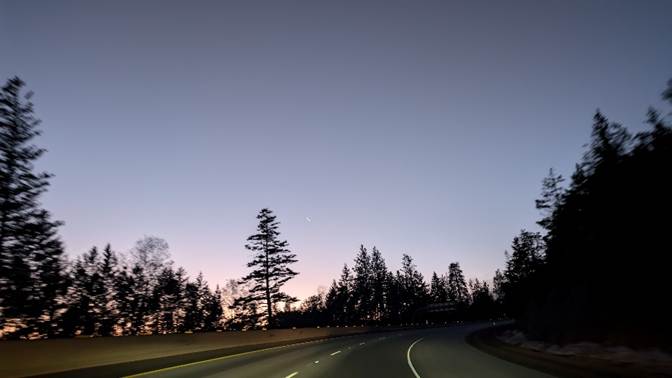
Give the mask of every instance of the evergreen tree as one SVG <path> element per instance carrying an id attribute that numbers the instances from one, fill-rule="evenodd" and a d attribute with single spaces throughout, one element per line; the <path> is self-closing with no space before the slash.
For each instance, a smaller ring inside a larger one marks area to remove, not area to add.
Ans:
<path id="1" fill-rule="evenodd" d="M 116 304 L 116 323 L 120 328 L 121 335 L 137 334 L 133 326 L 133 320 L 135 315 L 135 311 L 137 298 L 134 290 L 135 286 L 134 278 L 132 274 L 125 265 L 123 266 L 115 276 L 114 287 L 114 301 Z"/>
<path id="2" fill-rule="evenodd" d="M 551 168 L 547 177 L 542 182 L 542 194 L 541 198 L 535 201 L 536 208 L 542 213 L 542 219 L 536 223 L 547 230 L 550 230 L 553 217 L 553 214 L 561 203 L 564 191 L 561 185 L 564 180 L 561 175 L 556 175 L 553 169 Z"/>
<path id="3" fill-rule="evenodd" d="M 458 262 L 454 262 L 449 265 L 448 277 L 446 283 L 447 299 L 450 304 L 451 303 L 458 317 L 463 317 L 469 304 L 469 294 L 463 273 Z"/>
<path id="4" fill-rule="evenodd" d="M 471 300 L 469 311 L 469 319 L 479 320 L 490 319 L 495 315 L 495 301 L 489 286 L 485 281 L 480 282 L 477 278 L 469 281 Z"/>
<path id="5" fill-rule="evenodd" d="M 373 302 L 371 258 L 366 248 L 361 244 L 355 259 L 353 270 L 354 274 L 353 283 L 353 299 L 357 316 L 357 320 L 365 321 L 370 320 Z"/>
<path id="6" fill-rule="evenodd" d="M 353 281 L 353 275 L 348 266 L 344 264 L 337 288 L 338 292 L 337 300 L 335 305 L 338 310 L 337 319 L 341 324 L 348 325 L 356 318 L 355 310 L 356 300 L 354 296 Z"/>
<path id="7" fill-rule="evenodd" d="M 100 271 L 101 258 L 98 249 L 94 246 L 87 252 L 76 259 L 72 273 L 72 284 L 68 297 L 70 301 L 68 311 L 68 334 L 96 335 L 100 331 L 101 325 L 100 315 L 104 312 L 105 301 L 104 298 L 104 287 L 103 278 Z"/>
<path id="8" fill-rule="evenodd" d="M 419 309 L 427 304 L 429 297 L 427 286 L 422 275 L 417 269 L 411 257 L 407 254 L 403 254 L 402 259 L 402 268 L 397 274 L 396 278 L 398 285 L 400 305 L 399 312 L 402 322 L 415 321 L 415 312 Z"/>
<path id="9" fill-rule="evenodd" d="M 19 337 L 32 333 L 46 332 L 51 334 L 55 329 L 55 318 L 61 309 L 66 282 L 63 276 L 63 248 L 56 231 L 61 222 L 50 220 L 50 213 L 40 207 L 39 196 L 47 190 L 51 174 L 35 171 L 34 162 L 46 151 L 32 144 L 33 139 L 41 133 L 38 129 L 39 121 L 35 118 L 30 93 L 24 96 L 22 92 L 25 83 L 20 79 L 15 77 L 8 80 L 0 91 L 0 331 L 7 327 L 19 330 L 12 337 Z"/>
<path id="10" fill-rule="evenodd" d="M 100 335 L 113 335 L 115 331 L 115 326 L 117 322 L 118 308 L 115 283 L 117 282 L 117 259 L 116 254 L 112 250 L 110 244 L 107 244 L 103 251 L 102 261 L 100 262 L 99 271 L 101 282 L 101 287 L 99 293 L 99 297 L 97 300 L 101 307 L 101 311 L 99 317 L 101 324 Z"/>
<path id="11" fill-rule="evenodd" d="M 159 274 L 157 284 L 154 290 L 153 296 L 154 320 L 154 327 L 155 331 L 161 334 L 174 333 L 182 330 L 182 307 L 183 303 L 184 287 L 186 279 L 186 274 L 183 268 L 179 268 L 175 271 L 169 266 L 164 268 Z"/>
<path id="12" fill-rule="evenodd" d="M 522 316 L 524 310 L 532 295 L 533 285 L 536 279 L 535 275 L 539 272 L 544 262 L 543 249 L 544 251 L 544 245 L 540 234 L 531 232 L 525 230 L 521 230 L 520 234 L 513 239 L 511 250 L 511 254 L 506 253 L 506 268 L 503 274 L 505 279 L 503 287 L 504 295 L 504 304 L 507 315 L 519 318 Z"/>
<path id="13" fill-rule="evenodd" d="M 445 303 L 447 300 L 447 293 L 445 284 L 443 279 L 441 279 L 434 271 L 430 283 L 430 298 L 432 303 Z"/>
<path id="14" fill-rule="evenodd" d="M 260 211 L 257 217 L 259 221 L 256 234 L 251 235 L 247 240 L 246 249 L 252 252 L 253 260 L 246 265 L 253 270 L 241 280 L 242 284 L 252 283 L 253 285 L 247 296 L 238 299 L 238 303 L 247 304 L 255 303 L 254 310 L 261 306 L 265 311 L 265 320 L 269 327 L 274 326 L 273 317 L 273 309 L 278 302 L 297 302 L 296 298 L 292 297 L 281 291 L 282 286 L 289 280 L 298 274 L 288 266 L 296 261 L 296 255 L 289 250 L 287 241 L 279 240 L 278 223 L 271 210 L 265 208 Z M 248 306 L 248 313 L 253 309 Z"/>
<path id="15" fill-rule="evenodd" d="M 371 277 L 372 305 L 372 316 L 374 320 L 379 321 L 386 317 L 387 317 L 387 295 L 388 297 L 387 276 L 388 272 L 385 261 L 380 251 L 374 246 L 371 253 Z"/>
<path id="16" fill-rule="evenodd" d="M 223 313 L 222 300 L 223 302 L 222 292 L 218 284 L 212 294 L 206 286 L 207 291 L 202 291 L 201 297 L 203 297 L 205 314 L 204 321 L 204 331 L 213 331 L 221 329 Z"/>
<path id="17" fill-rule="evenodd" d="M 209 305 L 210 293 L 206 283 L 201 272 L 199 274 L 194 282 L 187 282 L 184 289 L 184 322 L 183 326 L 185 331 L 199 331 L 205 328 L 205 318 L 207 315 L 207 306 Z"/>

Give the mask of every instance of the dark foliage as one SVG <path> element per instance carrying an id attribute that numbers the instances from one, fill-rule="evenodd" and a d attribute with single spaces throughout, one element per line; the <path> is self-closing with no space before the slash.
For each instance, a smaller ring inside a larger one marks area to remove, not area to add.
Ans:
<path id="1" fill-rule="evenodd" d="M 234 304 L 234 307 L 249 307 L 254 303 L 254 310 L 263 309 L 267 326 L 271 327 L 275 326 L 273 316 L 275 306 L 280 302 L 296 303 L 297 299 L 281 291 L 282 286 L 289 280 L 298 274 L 288 266 L 296 261 L 296 255 L 289 250 L 287 241 L 278 240 L 279 234 L 278 230 L 279 224 L 271 210 L 265 208 L 260 211 L 257 217 L 259 221 L 256 234 L 251 235 L 247 240 L 246 248 L 253 253 L 252 260 L 246 265 L 253 269 L 248 275 L 242 278 L 240 284 L 253 284 L 247 295 L 239 297 Z"/>
<path id="2" fill-rule="evenodd" d="M 501 287 L 506 308 L 532 336 L 559 343 L 587 340 L 630 345 L 668 345 L 672 337 L 672 312 L 666 300 L 669 295 L 667 273 L 669 266 L 670 227 L 669 216 L 672 212 L 672 179 L 672 127 L 652 108 L 646 116 L 650 129 L 633 137 L 621 125 L 611 122 L 599 111 L 594 116 L 591 140 L 585 155 L 576 168 L 566 189 L 558 188 L 563 179 L 551 173 L 543 183 L 542 197 L 537 203 L 543 217 L 539 223 L 546 231 L 544 248 L 538 235 L 522 234 L 514 241 L 513 252 L 509 258 Z M 672 80 L 663 95 L 670 102 Z M 546 257 L 540 256 L 543 248 Z"/>

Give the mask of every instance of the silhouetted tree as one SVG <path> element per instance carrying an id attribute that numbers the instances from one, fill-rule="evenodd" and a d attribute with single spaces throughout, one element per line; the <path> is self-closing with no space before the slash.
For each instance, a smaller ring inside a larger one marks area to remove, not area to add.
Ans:
<path id="1" fill-rule="evenodd" d="M 401 320 L 404 322 L 414 321 L 416 311 L 428 303 L 429 297 L 427 286 L 422 275 L 417 269 L 411 257 L 407 254 L 403 254 L 402 259 L 402 265 L 401 270 L 397 272 L 396 280 L 398 285 L 400 305 L 400 310 Z"/>
<path id="2" fill-rule="evenodd" d="M 508 315 L 517 318 L 521 318 L 530 299 L 534 288 L 535 279 L 535 275 L 541 268 L 544 261 L 543 250 L 544 252 L 544 245 L 540 234 L 523 230 L 521 230 L 520 234 L 514 238 L 511 247 L 511 253 L 505 252 L 506 256 L 506 268 L 504 272 L 504 281 L 502 284 L 504 309 Z"/>
<path id="3" fill-rule="evenodd" d="M 551 168 L 547 177 L 542 181 L 542 193 L 541 198 L 536 200 L 535 203 L 536 208 L 541 212 L 543 218 L 537 222 L 542 227 L 547 230 L 551 229 L 553 215 L 557 208 L 561 205 L 562 197 L 564 190 L 561 185 L 564 180 L 561 175 L 557 175 L 552 168 Z"/>
<path id="4" fill-rule="evenodd" d="M 430 282 L 430 297 L 432 303 L 443 303 L 447 301 L 447 294 L 445 282 L 434 272 L 433 273 Z"/>
<path id="5" fill-rule="evenodd" d="M 371 295 L 372 302 L 371 307 L 373 320 L 378 321 L 386 317 L 387 311 L 387 274 L 388 272 L 385 261 L 380 251 L 374 246 L 372 249 L 370 260 L 370 271 Z"/>
<path id="6" fill-rule="evenodd" d="M 331 315 L 332 319 L 336 324 L 345 325 L 349 324 L 353 320 L 354 314 L 354 301 L 352 288 L 353 284 L 352 274 L 346 263 L 343 268 L 338 282 L 333 285 L 332 283 L 333 292 L 330 290 L 325 301 L 325 305 Z"/>
<path id="7" fill-rule="evenodd" d="M 183 326 L 185 331 L 199 331 L 205 328 L 205 317 L 207 314 L 207 310 L 210 294 L 207 284 L 204 279 L 202 273 L 199 274 L 194 282 L 186 282 L 184 290 L 184 321 Z"/>
<path id="8" fill-rule="evenodd" d="M 372 275 L 371 264 L 371 259 L 366 248 L 361 244 L 358 254 L 356 256 L 353 269 L 354 274 L 353 281 L 353 297 L 355 305 L 355 309 L 357 314 L 357 320 L 366 321 L 370 319 L 373 302 Z"/>
<path id="9" fill-rule="evenodd" d="M 223 304 L 222 292 L 218 284 L 215 288 L 214 292 L 210 293 L 209 288 L 207 291 L 203 291 L 201 297 L 203 298 L 205 315 L 204 318 L 204 331 L 215 331 L 221 329 L 223 318 Z"/>
<path id="10" fill-rule="evenodd" d="M 115 331 L 115 327 L 118 315 L 117 300 L 115 282 L 117 281 L 116 277 L 118 273 L 117 260 L 116 254 L 111 248 L 110 244 L 107 244 L 103 251 L 102 259 L 99 264 L 99 271 L 101 287 L 97 301 L 100 305 L 100 312 L 98 315 L 100 322 L 99 334 L 104 335 L 113 335 Z"/>
<path id="11" fill-rule="evenodd" d="M 494 317 L 496 312 L 495 307 L 495 301 L 488 284 L 484 281 L 480 281 L 477 279 L 469 280 L 469 284 L 471 299 L 468 311 L 468 317 L 473 320 L 479 320 L 490 319 Z"/>
<path id="12" fill-rule="evenodd" d="M 253 253 L 253 260 L 246 265 L 253 270 L 241 280 L 241 283 L 250 283 L 254 285 L 250 290 L 248 295 L 238 299 L 238 304 L 255 303 L 254 310 L 261 306 L 265 311 L 266 321 L 269 327 L 273 327 L 273 308 L 279 302 L 294 302 L 298 300 L 281 291 L 282 286 L 289 280 L 298 274 L 288 266 L 296 261 L 296 255 L 289 250 L 287 241 L 279 240 L 278 223 L 271 210 L 263 208 L 257 217 L 259 221 L 256 234 L 251 235 L 245 248 Z M 251 312 L 251 307 L 247 306 Z"/>
<path id="13" fill-rule="evenodd" d="M 449 265 L 448 276 L 446 281 L 447 301 L 452 305 L 455 310 L 455 314 L 459 318 L 465 317 L 465 312 L 469 304 L 469 294 L 463 273 L 458 262 L 454 262 Z"/>
<path id="14" fill-rule="evenodd" d="M 0 91 L 0 330 L 13 330 L 11 337 L 21 337 L 31 334 L 52 333 L 56 327 L 57 316 L 62 306 L 65 289 L 63 248 L 56 231 L 61 222 L 51 220 L 49 212 L 40 207 L 39 196 L 47 190 L 51 174 L 35 171 L 34 162 L 46 151 L 32 144 L 33 139 L 41 133 L 37 128 L 40 122 L 34 115 L 31 99 L 32 93 L 23 95 L 24 82 L 16 76 L 8 80 Z"/>
<path id="15" fill-rule="evenodd" d="M 69 301 L 68 316 L 68 333 L 73 334 L 95 335 L 100 334 L 102 321 L 101 316 L 105 311 L 106 302 L 104 281 L 101 272 L 101 258 L 98 249 L 94 246 L 87 252 L 76 259 L 72 272 L 72 285 L 68 295 Z"/>

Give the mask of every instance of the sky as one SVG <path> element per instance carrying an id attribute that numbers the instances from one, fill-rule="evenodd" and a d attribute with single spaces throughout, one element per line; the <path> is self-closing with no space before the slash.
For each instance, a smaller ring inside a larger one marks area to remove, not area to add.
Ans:
<path id="1" fill-rule="evenodd" d="M 55 175 L 42 204 L 66 224 L 60 230 L 70 257 L 110 242 L 116 251 L 127 252 L 144 234 L 166 238 L 174 261 L 194 276 L 201 270 L 212 285 L 245 275 L 250 254 L 244 249 L 245 239 L 256 230 L 256 215 L 263 206 L 273 209 L 281 223 L 280 231 L 300 260 L 294 267 L 301 273 L 286 285 L 288 293 L 304 298 L 337 278 L 344 263 L 351 263 L 360 244 L 379 247 L 391 269 L 399 268 L 402 253 L 409 253 L 426 279 L 434 271 L 445 273 L 450 262 L 459 261 L 467 277 L 489 279 L 504 263 L 504 252 L 520 228 L 537 230 L 534 202 L 550 166 L 568 176 L 590 136 L 591 118 L 597 108 L 634 131 L 642 130 L 648 105 L 664 108 L 659 97 L 672 73 L 672 1 L 380 1 L 237 1 L 0 1 L 0 80 L 19 74 L 31 90 L 44 133 L 36 142 L 48 150 L 37 166 Z"/>

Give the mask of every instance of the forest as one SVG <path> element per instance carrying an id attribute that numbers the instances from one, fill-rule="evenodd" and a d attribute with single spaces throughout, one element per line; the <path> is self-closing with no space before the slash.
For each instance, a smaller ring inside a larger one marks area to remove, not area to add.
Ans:
<path id="1" fill-rule="evenodd" d="M 298 273 L 291 268 L 298 258 L 280 236 L 277 216 L 267 207 L 259 211 L 257 232 L 247 238 L 246 249 L 251 256 L 249 275 L 212 288 L 200 273 L 194 279 L 170 260 L 168 243 L 159 237 L 143 236 L 128 253 L 116 252 L 109 244 L 69 258 L 57 229 L 63 224 L 41 206 L 40 197 L 48 188 L 51 173 L 37 172 L 33 164 L 46 152 L 32 142 L 41 133 L 29 92 L 24 95 L 25 83 L 17 77 L 7 80 L 0 93 L 0 336 L 5 339 L 31 339 L 82 336 L 113 336 L 299 327 L 366 325 L 370 326 L 442 324 L 472 320 L 513 319 L 530 337 L 562 344 L 584 340 L 633 345 L 664 345 L 672 337 L 666 273 L 670 265 L 669 246 L 672 183 L 672 127 L 661 113 L 651 107 L 647 115 L 648 130 L 634 135 L 618 123 L 609 121 L 599 110 L 594 114 L 591 139 L 565 187 L 565 178 L 551 170 L 543 180 L 541 194 L 534 204 L 541 214 L 537 231 L 521 230 L 505 254 L 505 266 L 495 272 L 492 280 L 466 279 L 458 261 L 451 263 L 444 272 L 433 272 L 428 280 L 419 272 L 411 256 L 404 253 L 399 270 L 390 270 L 379 248 L 360 245 L 350 266 L 346 264 L 331 285 L 300 302 L 281 288 Z M 672 104 L 672 80 L 662 96 Z"/>

